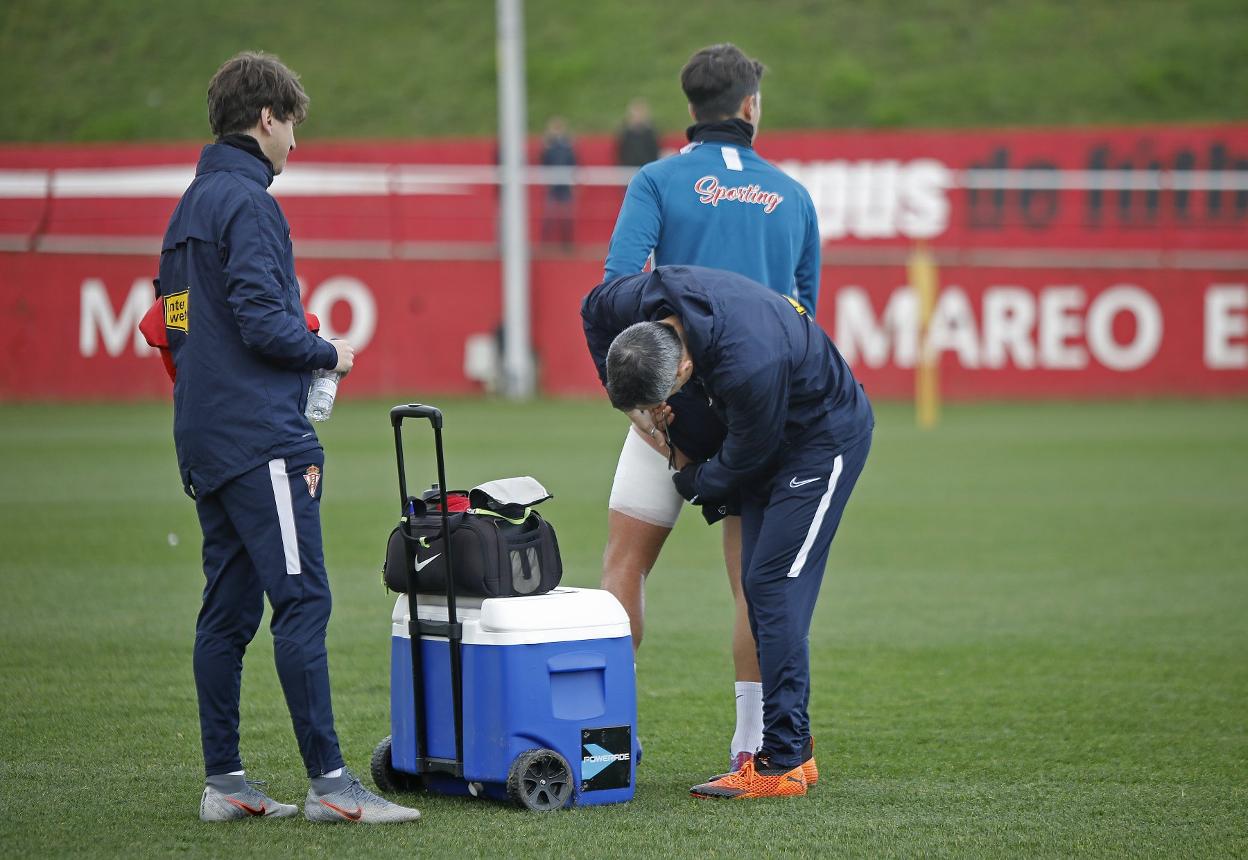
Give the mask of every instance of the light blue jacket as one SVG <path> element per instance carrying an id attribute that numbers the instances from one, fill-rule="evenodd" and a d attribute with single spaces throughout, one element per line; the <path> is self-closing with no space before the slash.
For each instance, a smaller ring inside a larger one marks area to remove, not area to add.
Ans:
<path id="1" fill-rule="evenodd" d="M 696 140 L 678 154 L 646 165 L 631 179 L 612 237 L 603 281 L 641 272 L 653 250 L 655 265 L 692 265 L 728 270 L 752 279 L 783 295 L 794 298 L 813 314 L 818 300 L 820 268 L 820 241 L 816 213 L 808 193 L 798 182 L 756 154 L 751 147 L 718 140 Z"/>

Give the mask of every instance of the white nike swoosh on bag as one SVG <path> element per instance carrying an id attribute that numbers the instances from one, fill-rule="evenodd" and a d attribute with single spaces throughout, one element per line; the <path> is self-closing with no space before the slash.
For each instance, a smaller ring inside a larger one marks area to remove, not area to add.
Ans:
<path id="1" fill-rule="evenodd" d="M 789 486 L 792 488 L 798 488 L 807 484 L 820 480 L 819 477 L 798 481 L 795 475 L 791 480 Z"/>
<path id="2" fill-rule="evenodd" d="M 415 561 L 415 569 L 417 573 L 422 570 L 440 556 L 440 553 L 432 556 L 423 561 Z"/>

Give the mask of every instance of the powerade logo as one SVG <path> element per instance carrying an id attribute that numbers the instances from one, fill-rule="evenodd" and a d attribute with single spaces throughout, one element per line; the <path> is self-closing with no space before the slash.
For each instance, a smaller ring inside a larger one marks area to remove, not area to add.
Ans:
<path id="1" fill-rule="evenodd" d="M 591 779 L 611 764 L 617 761 L 629 761 L 631 757 L 630 753 L 624 753 L 612 754 L 596 744 L 590 744 L 583 747 L 589 754 L 582 757 L 582 779 Z"/>
<path id="2" fill-rule="evenodd" d="M 590 791 L 629 787 L 632 778 L 631 755 L 631 726 L 614 727 L 582 730 L 581 791 Z"/>

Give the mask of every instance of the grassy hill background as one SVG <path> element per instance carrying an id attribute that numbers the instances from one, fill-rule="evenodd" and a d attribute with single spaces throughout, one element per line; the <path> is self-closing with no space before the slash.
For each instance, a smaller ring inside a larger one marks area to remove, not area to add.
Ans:
<path id="1" fill-rule="evenodd" d="M 678 69 L 695 49 L 715 41 L 733 41 L 766 63 L 765 122 L 771 128 L 1086 124 L 1228 120 L 1248 118 L 1248 5 L 1240 0 L 1027 0 L 993 3 L 970 0 L 832 2 L 828 0 L 626 0 L 527 0 L 526 17 L 530 128 L 537 131 L 554 112 L 564 114 L 580 134 L 613 130 L 631 96 L 648 96 L 662 130 L 681 129 L 687 121 L 677 83 Z M 369 0 L 366 4 L 313 0 L 297 4 L 127 0 L 9 0 L 0 6 L 0 77 L 5 103 L 0 115 L 0 141 L 184 140 L 208 135 L 203 102 L 207 81 L 220 63 L 241 48 L 274 51 L 302 75 L 314 105 L 303 135 L 314 138 L 492 135 L 496 124 L 494 0 Z"/>

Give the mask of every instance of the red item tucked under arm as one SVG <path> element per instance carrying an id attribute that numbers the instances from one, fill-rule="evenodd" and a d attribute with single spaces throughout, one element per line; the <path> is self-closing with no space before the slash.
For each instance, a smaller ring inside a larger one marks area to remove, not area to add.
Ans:
<path id="1" fill-rule="evenodd" d="M 148 345 L 158 350 L 167 373 L 172 381 L 176 381 L 176 369 L 169 346 L 167 329 L 165 325 L 163 297 L 158 295 L 154 303 L 145 314 L 138 326 Z M 305 312 L 306 321 L 310 332 L 319 333 L 320 327 L 319 317 L 309 312 Z"/>
<path id="2" fill-rule="evenodd" d="M 164 306 L 163 297 L 157 296 L 155 302 L 144 315 L 138 327 L 149 346 L 158 349 L 163 365 L 172 382 L 176 380 L 176 370 L 169 347 L 167 330 L 164 324 Z"/>

